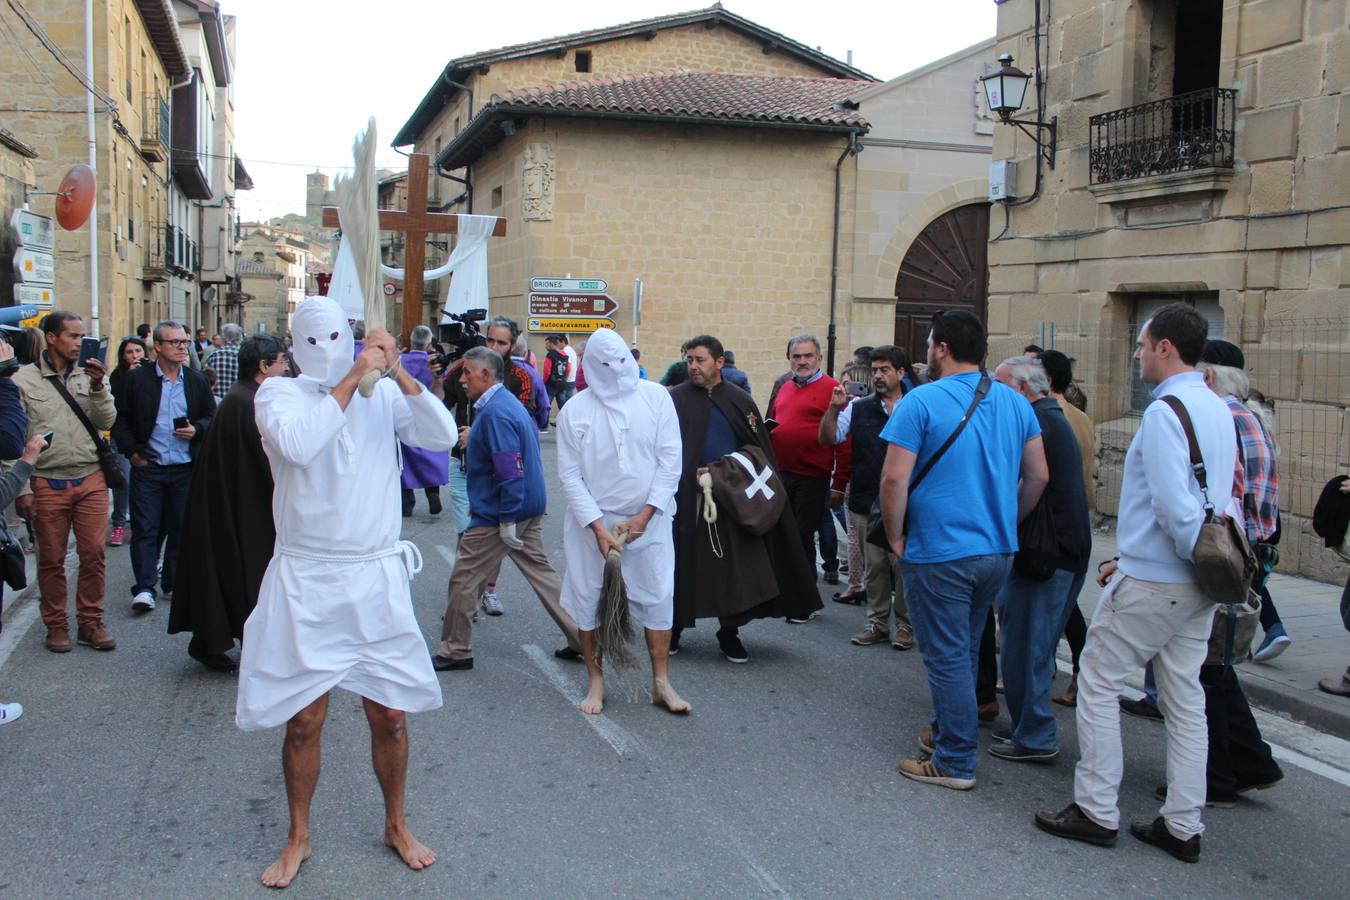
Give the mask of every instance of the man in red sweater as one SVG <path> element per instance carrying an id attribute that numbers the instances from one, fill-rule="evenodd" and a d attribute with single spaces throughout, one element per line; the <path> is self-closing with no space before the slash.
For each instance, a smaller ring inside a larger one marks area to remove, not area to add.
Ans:
<path id="1" fill-rule="evenodd" d="M 851 440 L 832 446 L 822 446 L 818 439 L 819 423 L 828 407 L 836 381 L 821 371 L 821 353 L 819 341 L 811 334 L 801 334 L 789 341 L 790 378 L 779 388 L 772 404 L 772 415 L 778 424 L 771 433 L 772 444 L 808 560 L 815 561 L 816 555 L 814 535 L 828 508 L 842 505 L 851 467 Z"/>

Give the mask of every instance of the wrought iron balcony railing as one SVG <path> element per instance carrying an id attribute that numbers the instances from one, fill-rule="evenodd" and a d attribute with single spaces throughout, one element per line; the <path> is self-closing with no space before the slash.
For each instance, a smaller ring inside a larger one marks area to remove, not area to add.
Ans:
<path id="1" fill-rule="evenodd" d="M 170 106 L 158 93 L 147 93 L 144 97 L 142 117 L 142 129 L 141 152 L 144 158 L 153 162 L 162 162 L 168 158 L 170 143 Z"/>
<path id="2" fill-rule="evenodd" d="M 1090 117 L 1089 151 L 1090 183 L 1100 184 L 1210 168 L 1232 168 L 1234 164 L 1234 133 L 1236 90 L 1209 88 Z"/>

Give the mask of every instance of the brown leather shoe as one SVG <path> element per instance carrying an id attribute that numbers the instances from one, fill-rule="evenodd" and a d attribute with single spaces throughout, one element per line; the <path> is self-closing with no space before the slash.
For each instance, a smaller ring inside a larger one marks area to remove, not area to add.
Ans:
<path id="1" fill-rule="evenodd" d="M 979 705 L 977 711 L 979 722 L 989 722 L 994 720 L 998 717 L 999 711 L 999 705 L 997 700 L 988 703 Z"/>
<path id="2" fill-rule="evenodd" d="M 914 646 L 915 640 L 912 627 L 906 624 L 902 624 L 897 627 L 892 644 L 893 648 L 897 650 L 904 651 L 911 650 Z"/>
<path id="3" fill-rule="evenodd" d="M 1081 841 L 1101 846 L 1114 846 L 1118 833 L 1117 829 L 1105 828 L 1089 818 L 1076 803 L 1071 803 L 1059 812 L 1049 811 L 1040 811 L 1035 814 L 1035 825 L 1042 830 L 1060 837 Z"/>
<path id="4" fill-rule="evenodd" d="M 1130 834 L 1142 842 L 1158 847 L 1183 862 L 1194 863 L 1199 862 L 1201 846 L 1200 835 L 1194 835 L 1185 840 L 1175 837 L 1166 826 L 1164 819 L 1160 815 L 1149 824 L 1139 823 L 1131 823 Z"/>
<path id="5" fill-rule="evenodd" d="M 869 625 L 862 631 L 852 637 L 851 642 L 856 645 L 861 646 L 867 646 L 885 643 L 887 639 L 886 631 Z"/>
<path id="6" fill-rule="evenodd" d="M 919 734 L 918 742 L 922 752 L 931 757 L 935 751 L 935 746 L 933 742 L 933 734 L 931 729 L 925 729 Z"/>
<path id="7" fill-rule="evenodd" d="M 70 639 L 68 626 L 54 626 L 48 628 L 45 645 L 48 650 L 54 653 L 66 653 L 72 651 L 72 644 Z"/>
<path id="8" fill-rule="evenodd" d="M 117 643 L 109 634 L 101 623 L 92 625 L 81 625 L 77 632 L 77 642 L 82 645 L 91 647 L 101 651 L 110 651 L 116 649 Z"/>

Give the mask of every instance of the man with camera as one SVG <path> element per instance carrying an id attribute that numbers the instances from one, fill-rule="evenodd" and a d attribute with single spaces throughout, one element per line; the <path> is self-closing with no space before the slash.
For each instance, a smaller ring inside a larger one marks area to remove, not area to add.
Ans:
<path id="1" fill-rule="evenodd" d="M 117 402 L 117 417 L 113 432 L 118 449 L 131 460 L 132 567 L 135 578 L 132 609 L 143 614 L 156 608 L 156 579 L 171 592 L 177 559 L 177 539 L 190 486 L 193 454 L 201 442 L 216 405 L 206 375 L 185 366 L 190 340 L 184 326 L 172 321 L 161 321 L 154 329 L 156 365 L 139 367 L 128 377 L 126 389 Z M 160 548 L 167 543 L 161 579 L 158 565 Z"/>
<path id="2" fill-rule="evenodd" d="M 38 360 L 19 369 L 12 378 L 22 395 L 29 422 L 28 436 L 51 434 L 49 447 L 38 459 L 28 491 L 15 499 L 17 513 L 33 522 L 38 554 L 38 575 L 41 614 L 47 629 L 46 648 L 58 654 L 71 651 L 65 563 L 70 531 L 74 530 L 80 566 L 76 590 L 77 642 L 101 650 L 115 650 L 116 642 L 103 627 L 103 603 L 105 588 L 105 535 L 108 518 L 108 485 L 100 465 L 101 432 L 114 424 L 114 401 L 106 380 L 106 367 L 96 356 L 81 352 L 85 331 L 82 318 L 69 311 L 54 311 L 43 318 L 41 326 L 46 347 Z"/>

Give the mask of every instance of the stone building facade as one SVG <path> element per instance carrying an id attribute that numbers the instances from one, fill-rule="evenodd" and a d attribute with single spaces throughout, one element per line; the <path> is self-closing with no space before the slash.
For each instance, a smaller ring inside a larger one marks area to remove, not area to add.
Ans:
<path id="1" fill-rule="evenodd" d="M 857 343 L 887 343 L 894 337 L 897 276 L 908 245 L 928 220 L 904 238 L 913 215 L 939 216 L 970 201 L 984 201 L 990 124 L 980 125 L 973 92 L 979 71 L 975 52 L 955 55 L 893 84 L 881 84 L 846 64 L 716 7 L 453 59 L 394 140 L 436 159 L 428 197 L 433 208 L 505 216 L 509 234 L 489 242 L 491 309 L 528 323 L 527 302 L 531 277 L 602 278 L 619 306 L 612 320 L 625 337 L 642 348 L 650 371 L 661 372 L 686 337 L 706 331 L 721 336 L 763 395 L 782 368 L 785 338 L 806 330 L 833 344 L 840 363 Z M 428 292 L 424 321 L 436 321 L 441 298 L 434 283 Z M 639 277 L 645 287 L 640 325 L 633 317 L 633 284 Z M 982 247 L 988 234 L 975 228 L 970 239 Z"/>
<path id="2" fill-rule="evenodd" d="M 1013 351 L 1038 336 L 1075 356 L 1099 437 L 1098 510 L 1114 511 L 1121 453 L 1146 396 L 1129 357 L 1137 329 L 1156 306 L 1176 299 L 1193 304 L 1211 320 L 1211 331 L 1243 346 L 1252 383 L 1272 401 L 1280 424 L 1284 568 L 1326 578 L 1343 577 L 1309 528 L 1308 517 L 1323 482 L 1350 467 L 1350 171 L 1350 5 L 1318 0 L 1061 0 L 1052 6 L 1032 0 L 1010 0 L 999 7 L 997 51 L 1014 54 L 1020 67 L 1043 76 L 1041 109 L 1030 86 L 1021 116 L 1058 121 L 1055 167 L 1038 167 L 1032 140 L 1010 126 L 996 128 L 993 157 L 1017 162 L 1015 201 L 1007 205 L 1007 228 L 989 243 L 988 324 L 995 337 L 990 356 Z M 1004 210 L 995 210 L 995 228 L 1002 228 Z"/>

